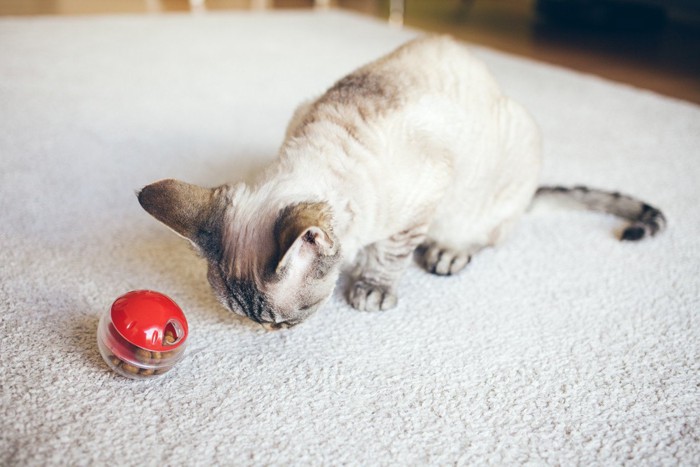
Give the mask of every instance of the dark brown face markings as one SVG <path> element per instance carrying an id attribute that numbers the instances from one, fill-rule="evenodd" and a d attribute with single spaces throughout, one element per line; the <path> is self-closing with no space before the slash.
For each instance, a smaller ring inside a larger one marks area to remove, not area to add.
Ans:
<path id="1" fill-rule="evenodd" d="M 252 282 L 243 280 L 227 279 L 223 270 L 219 266 L 218 270 L 220 277 L 221 284 L 225 286 L 225 299 L 229 307 L 232 311 L 236 309 L 241 311 L 252 320 L 258 323 L 271 322 L 275 322 L 276 315 L 264 294 L 262 294 Z"/>

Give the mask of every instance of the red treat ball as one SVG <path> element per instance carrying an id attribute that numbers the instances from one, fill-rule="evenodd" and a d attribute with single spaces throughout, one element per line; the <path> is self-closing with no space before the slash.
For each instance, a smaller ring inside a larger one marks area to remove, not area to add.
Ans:
<path id="1" fill-rule="evenodd" d="M 137 290 L 125 294 L 119 297 L 102 317 L 98 329 L 98 346 L 103 357 L 112 369 L 125 376 L 139 379 L 164 373 L 174 366 L 183 356 L 188 335 L 188 325 L 184 314 L 178 305 L 166 295 L 151 290 Z"/>

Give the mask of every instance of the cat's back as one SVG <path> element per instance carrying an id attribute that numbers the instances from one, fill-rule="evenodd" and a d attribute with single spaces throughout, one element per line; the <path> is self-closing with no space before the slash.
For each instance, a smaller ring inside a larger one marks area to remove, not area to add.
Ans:
<path id="1" fill-rule="evenodd" d="M 499 88 L 485 64 L 471 53 L 466 47 L 450 37 L 433 35 L 412 40 L 388 55 L 362 68 L 358 72 L 374 75 L 377 81 L 385 84 L 390 92 L 393 91 L 398 99 L 418 98 L 427 95 L 466 99 L 478 95 L 488 99 L 500 95 Z"/>
<path id="2" fill-rule="evenodd" d="M 448 36 L 426 36 L 409 42 L 387 55 L 362 67 L 335 83 L 316 103 L 316 111 L 330 107 L 334 109 L 359 110 L 364 120 L 376 116 L 384 116 L 410 107 L 421 99 L 432 98 L 443 99 L 454 104 L 470 105 L 476 101 L 489 102 L 500 96 L 499 88 L 485 65 L 470 53 L 467 48 Z"/>

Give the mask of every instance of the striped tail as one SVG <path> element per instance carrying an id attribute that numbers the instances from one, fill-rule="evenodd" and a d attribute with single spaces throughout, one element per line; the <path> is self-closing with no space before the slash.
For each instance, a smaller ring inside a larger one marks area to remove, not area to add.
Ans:
<path id="1" fill-rule="evenodd" d="M 589 210 L 598 211 L 612 214 L 627 220 L 632 223 L 623 230 L 620 240 L 627 241 L 638 241 L 647 236 L 651 237 L 664 230 L 667 223 L 663 213 L 658 209 L 638 199 L 615 192 L 610 192 L 579 186 L 570 187 L 550 186 L 543 186 L 537 189 L 535 197 L 549 197 L 562 198 L 573 201 Z"/>

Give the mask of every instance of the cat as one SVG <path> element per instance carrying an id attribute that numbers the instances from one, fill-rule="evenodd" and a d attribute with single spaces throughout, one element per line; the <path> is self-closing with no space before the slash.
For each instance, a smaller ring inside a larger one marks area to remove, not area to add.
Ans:
<path id="1" fill-rule="evenodd" d="M 348 299 L 352 307 L 365 311 L 386 310 L 397 306 L 397 283 L 414 256 L 425 269 L 437 275 L 452 275 L 463 269 L 480 249 L 503 242 L 535 196 L 558 196 L 577 200 L 588 208 L 615 214 L 633 222 L 623 233 L 622 240 L 636 240 L 659 233 L 667 224 L 660 210 L 628 196 L 580 187 L 537 187 L 540 168 L 540 133 L 533 119 L 520 105 L 503 95 L 484 64 L 452 38 L 437 36 L 416 39 L 339 80 L 320 98 L 301 104 L 291 119 L 277 159 L 249 184 L 241 182 L 209 189 L 170 179 L 147 185 L 137 195 L 145 211 L 190 241 L 208 263 L 208 280 L 220 301 L 229 309 L 269 328 L 290 327 L 308 318 L 330 298 L 342 270 L 354 265 Z"/>

